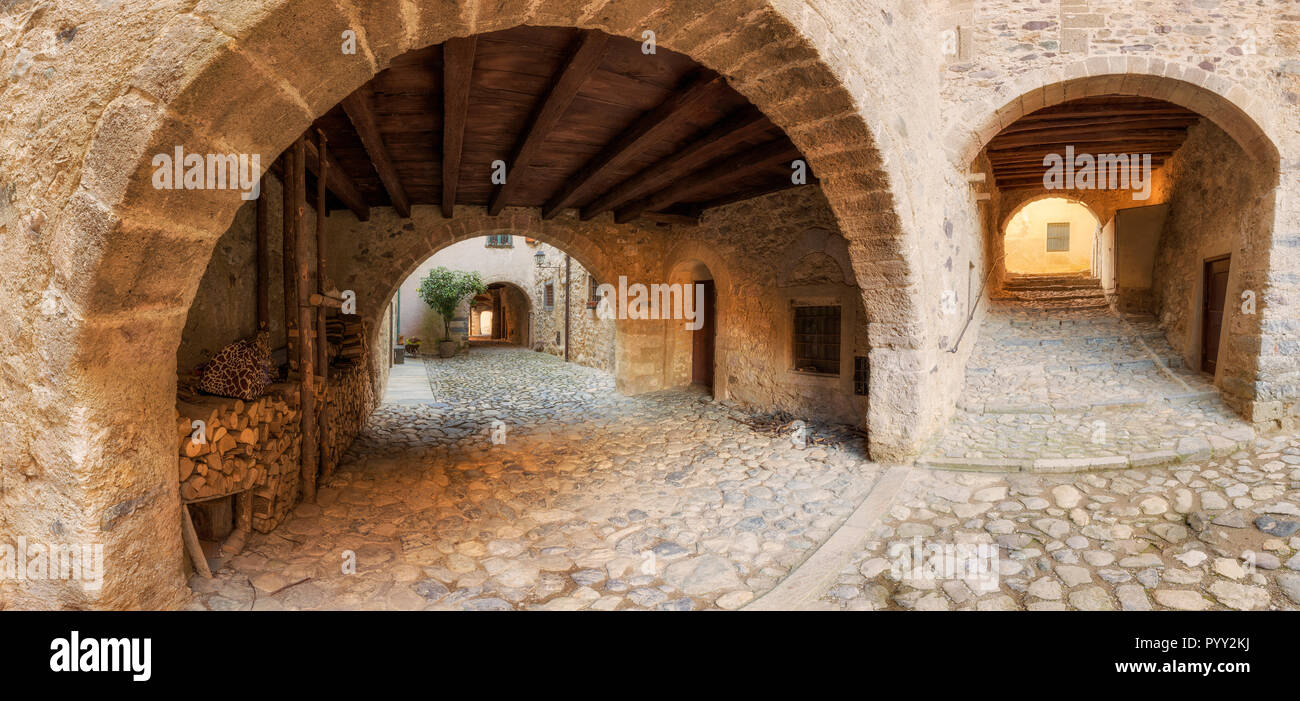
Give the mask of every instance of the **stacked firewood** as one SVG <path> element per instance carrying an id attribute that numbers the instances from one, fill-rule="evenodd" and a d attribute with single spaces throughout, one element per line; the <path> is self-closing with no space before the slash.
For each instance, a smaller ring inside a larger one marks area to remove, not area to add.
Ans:
<path id="1" fill-rule="evenodd" d="M 366 363 L 361 362 L 349 367 L 335 367 L 331 372 L 326 391 L 318 394 L 318 406 L 324 406 L 328 422 L 322 426 L 321 438 L 328 461 L 323 467 L 322 475 L 327 476 L 331 474 L 347 449 L 364 426 L 367 418 L 375 406 L 373 386 Z"/>
<path id="2" fill-rule="evenodd" d="M 331 355 L 336 364 L 347 365 L 357 364 L 364 355 L 365 325 L 360 316 L 354 315 L 341 315 L 327 319 L 326 326 L 327 340 L 330 346 Z"/>
<path id="3" fill-rule="evenodd" d="M 247 490 L 264 481 L 270 466 L 283 460 L 296 432 L 296 395 L 291 401 L 282 394 L 271 393 L 253 402 L 207 395 L 178 403 L 178 435 L 180 494 L 185 502 L 195 502 L 228 495 Z"/>

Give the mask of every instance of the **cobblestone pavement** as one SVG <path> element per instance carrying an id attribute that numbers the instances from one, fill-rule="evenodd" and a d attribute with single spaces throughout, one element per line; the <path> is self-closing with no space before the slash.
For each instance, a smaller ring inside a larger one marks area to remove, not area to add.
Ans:
<path id="1" fill-rule="evenodd" d="M 1179 466 L 1065 475 L 975 473 L 916 469 L 869 541 L 823 595 L 820 605 L 833 609 L 982 609 L 1126 609 L 1277 609 L 1300 610 L 1300 442 L 1300 437 L 1263 438 L 1228 457 Z M 963 578 L 956 555 L 975 565 L 965 573 L 978 573 L 982 543 L 998 576 L 995 581 L 974 574 Z"/>
<path id="2" fill-rule="evenodd" d="M 966 381 L 957 411 L 942 437 L 921 462 L 928 466 L 1013 471 L 1062 471 L 1160 465 L 1226 454 L 1250 444 L 1254 430 L 1222 402 L 1213 386 L 1199 373 L 1185 368 L 1152 317 L 1121 318 L 1108 308 L 1040 310 L 1021 302 L 993 301 L 981 327 L 979 339 L 968 364 Z"/>
<path id="3" fill-rule="evenodd" d="M 746 416 L 691 389 L 630 397 L 617 395 L 609 374 L 522 349 L 476 348 L 469 355 L 425 361 L 435 401 L 424 405 L 382 404 L 313 505 L 302 505 L 276 532 L 253 535 L 245 552 L 217 570 L 214 580 L 191 578 L 195 609 L 673 609 L 738 608 L 773 586 L 843 522 L 877 479 L 879 468 L 863 459 L 859 442 L 795 450 L 786 436 L 767 435 L 738 420 Z M 496 420 L 506 426 L 505 444 L 489 443 Z M 356 554 L 356 574 L 342 573 L 348 552 Z"/>

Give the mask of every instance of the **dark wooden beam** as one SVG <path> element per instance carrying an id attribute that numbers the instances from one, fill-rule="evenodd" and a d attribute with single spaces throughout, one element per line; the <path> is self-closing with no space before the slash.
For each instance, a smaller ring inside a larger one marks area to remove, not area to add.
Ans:
<path id="1" fill-rule="evenodd" d="M 609 36 L 599 31 L 583 32 L 578 46 L 554 78 L 550 88 L 531 118 L 507 164 L 507 180 L 494 191 L 489 201 L 488 214 L 495 216 L 505 207 L 526 176 L 527 168 L 540 150 L 542 143 L 576 96 L 582 85 L 600 64 L 606 52 Z"/>
<path id="2" fill-rule="evenodd" d="M 410 218 L 410 204 L 391 157 L 376 123 L 372 105 L 374 96 L 371 89 L 367 83 L 342 100 L 342 107 L 353 126 L 370 159 L 373 166 L 388 194 L 394 208 L 402 218 Z"/>
<path id="3" fill-rule="evenodd" d="M 1076 129 L 1105 128 L 1143 129 L 1156 128 L 1185 128 L 1199 120 L 1194 116 L 1153 118 L 1149 117 L 1101 117 L 1053 120 L 1022 124 L 1017 122 L 998 133 L 995 139 L 1017 134 L 1067 131 Z"/>
<path id="4" fill-rule="evenodd" d="M 715 97 L 720 89 L 726 86 L 726 81 L 718 74 L 710 72 L 694 75 L 686 87 L 673 93 L 656 107 L 644 114 L 603 148 L 598 154 L 580 168 L 542 208 L 542 218 L 549 219 L 579 198 L 594 180 L 627 162 L 664 137 L 666 132 L 708 100 Z"/>
<path id="5" fill-rule="evenodd" d="M 688 213 L 648 212 L 641 213 L 641 218 L 652 222 L 677 225 L 685 225 L 694 226 L 699 224 L 699 209 L 693 209 Z"/>
<path id="6" fill-rule="evenodd" d="M 351 179 L 346 174 L 335 160 L 327 154 L 326 159 L 330 175 L 328 179 L 328 189 L 336 195 L 354 214 L 361 221 L 367 221 L 369 217 L 369 206 Z M 320 178 L 319 156 L 314 142 L 306 141 L 304 150 L 307 169 L 312 171 L 316 177 Z"/>
<path id="7" fill-rule="evenodd" d="M 443 46 L 443 117 L 441 214 L 446 218 L 452 218 L 458 187 L 473 67 L 477 44 L 476 37 L 449 39 Z"/>
<path id="8" fill-rule="evenodd" d="M 790 162 L 800 157 L 799 152 L 786 138 L 782 137 L 757 146 L 738 155 L 721 161 L 680 179 L 668 187 L 617 210 L 615 220 L 621 223 L 634 219 L 646 211 L 663 209 L 686 199 L 699 190 L 735 181 L 783 162 Z"/>
<path id="9" fill-rule="evenodd" d="M 763 114 L 750 106 L 737 111 L 712 127 L 703 135 L 695 139 L 680 150 L 664 158 L 615 186 L 592 201 L 581 210 L 581 219 L 587 220 L 643 194 L 660 189 L 676 178 L 709 162 L 742 142 L 759 134 L 770 126 Z"/>
<path id="10" fill-rule="evenodd" d="M 256 202 L 256 231 L 255 235 L 256 249 L 256 298 L 258 331 L 270 331 L 270 314 L 269 295 L 270 273 L 269 226 L 270 211 L 267 192 L 270 176 L 265 173 L 260 178 L 259 196 Z"/>
<path id="11" fill-rule="evenodd" d="M 1016 148 L 1041 146 L 1053 144 L 1069 145 L 1084 141 L 1093 142 L 1112 141 L 1116 142 L 1181 140 L 1186 138 L 1186 129 L 1147 129 L 1141 130 L 1103 128 L 1053 131 L 1049 134 L 1027 133 L 995 138 L 989 144 L 989 151 L 999 151 Z"/>
<path id="12" fill-rule="evenodd" d="M 777 179 L 770 183 L 740 191 L 721 197 L 698 203 L 699 209 L 702 211 L 790 189 L 805 186 L 794 184 L 788 175 L 784 178 Z M 809 178 L 808 184 L 814 184 L 818 182 L 815 178 Z"/>

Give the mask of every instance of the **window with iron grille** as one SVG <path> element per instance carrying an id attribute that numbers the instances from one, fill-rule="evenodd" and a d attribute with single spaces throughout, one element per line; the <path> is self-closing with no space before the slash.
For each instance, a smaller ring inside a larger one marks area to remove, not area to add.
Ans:
<path id="1" fill-rule="evenodd" d="M 1070 249 L 1070 225 L 1067 221 L 1066 223 L 1048 223 L 1046 231 L 1046 252 L 1068 252 Z"/>
<path id="2" fill-rule="evenodd" d="M 486 247 L 512 247 L 512 236 L 509 234 L 492 234 L 487 237 Z"/>
<path id="3" fill-rule="evenodd" d="M 860 396 L 868 396 L 869 382 L 869 357 L 861 356 L 854 357 L 854 394 Z"/>
<path id="4" fill-rule="evenodd" d="M 595 277 L 589 274 L 588 277 L 588 298 L 589 306 L 595 306 L 600 302 L 599 285 Z"/>
<path id="5" fill-rule="evenodd" d="M 795 369 L 799 371 L 838 375 L 840 367 L 840 330 L 841 308 L 837 306 L 806 306 L 794 308 L 794 343 Z"/>
<path id="6" fill-rule="evenodd" d="M 548 281 L 544 286 L 544 307 L 548 309 L 554 308 L 555 303 L 554 284 Z"/>

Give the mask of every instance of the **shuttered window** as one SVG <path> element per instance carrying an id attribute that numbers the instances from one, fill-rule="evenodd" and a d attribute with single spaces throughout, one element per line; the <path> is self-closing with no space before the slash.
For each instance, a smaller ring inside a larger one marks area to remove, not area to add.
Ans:
<path id="1" fill-rule="evenodd" d="M 1068 222 L 1065 223 L 1048 223 L 1046 231 L 1046 252 L 1066 252 L 1070 250 L 1070 226 Z"/>

